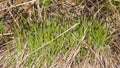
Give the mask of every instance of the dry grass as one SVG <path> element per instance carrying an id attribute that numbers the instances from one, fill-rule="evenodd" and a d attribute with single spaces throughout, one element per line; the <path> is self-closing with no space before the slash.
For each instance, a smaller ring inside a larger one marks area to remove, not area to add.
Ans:
<path id="1" fill-rule="evenodd" d="M 48 42 L 43 46 L 28 54 L 27 53 L 28 43 L 25 40 L 25 45 L 23 49 L 23 53 L 19 54 L 17 54 L 16 46 L 14 42 L 12 41 L 14 40 L 13 37 L 17 35 L 15 35 L 13 27 L 16 26 L 17 26 L 18 30 L 21 31 L 24 29 L 27 29 L 27 24 L 24 24 L 24 27 L 21 27 L 21 20 L 24 18 L 29 21 L 29 25 L 30 23 L 34 23 L 35 20 L 33 20 L 34 13 L 35 13 L 38 20 L 38 23 L 43 23 L 46 19 L 46 18 L 51 20 L 54 18 L 61 20 L 66 19 L 69 23 L 73 24 L 72 22 L 79 19 L 81 15 L 82 16 L 86 16 L 88 20 L 92 17 L 92 18 L 96 18 L 99 20 L 103 19 L 106 20 L 102 23 L 106 23 L 106 24 L 109 28 L 109 35 L 107 38 L 105 43 L 103 44 L 105 45 L 102 51 L 102 52 L 97 51 L 96 49 L 92 47 L 92 44 L 88 42 L 85 38 L 86 38 L 85 33 L 82 37 L 84 38 L 81 38 L 78 44 L 78 46 L 74 47 L 68 47 L 68 49 L 65 54 L 63 50 L 60 50 L 62 51 L 58 54 L 51 58 L 54 58 L 50 64 L 51 65 L 46 65 L 48 64 L 46 60 L 43 62 L 46 62 L 46 64 L 39 61 L 43 60 L 40 57 L 42 56 L 38 56 L 36 63 L 36 64 L 40 65 L 37 67 L 41 67 L 42 63 L 44 66 L 42 67 L 47 68 L 119 68 L 120 66 L 120 8 L 120 4 L 118 0 L 119 5 L 114 4 L 111 0 L 86 0 L 60 0 L 62 1 L 56 0 L 52 0 L 52 1 L 49 5 L 45 6 L 44 5 L 42 2 L 42 0 L 28 0 L 30 1 L 20 0 L 15 1 L 9 0 L 0 0 L 0 20 L 4 21 L 2 26 L 6 27 L 5 28 L 5 32 L 3 33 L 2 31 L 0 34 L 0 68 L 7 68 L 9 64 L 11 68 L 21 68 L 25 67 L 27 61 L 26 61 L 31 55 L 31 54 L 35 53 L 50 43 L 62 36 L 73 28 L 75 26 L 73 26 L 61 34 L 59 35 L 54 39 L 49 42 Z M 86 48 L 87 50 L 87 54 L 83 57 L 84 56 L 79 56 L 79 53 L 82 48 Z M 12 58 L 14 57 L 17 59 L 12 60 L 12 63 L 7 63 L 8 59 L 8 56 L 9 58 L 11 54 Z M 35 64 L 33 61 L 31 64 L 30 62 L 30 67 L 35 68 Z M 19 58 L 21 59 L 22 57 L 23 61 L 19 60 Z M 83 45 L 83 47 L 81 46 L 79 45 Z"/>

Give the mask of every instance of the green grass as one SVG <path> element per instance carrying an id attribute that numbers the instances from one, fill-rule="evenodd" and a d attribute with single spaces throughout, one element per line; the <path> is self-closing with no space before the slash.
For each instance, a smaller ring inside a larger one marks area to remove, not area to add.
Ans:
<path id="1" fill-rule="evenodd" d="M 104 21 L 101 20 L 100 22 L 96 19 L 94 19 L 88 20 L 88 19 L 84 17 L 71 23 L 65 20 L 62 21 L 62 22 L 58 20 L 53 20 L 45 19 L 44 22 L 39 23 L 38 24 L 37 19 L 35 23 L 28 24 L 30 23 L 25 19 L 21 19 L 23 20 L 20 22 L 24 24 L 20 24 L 21 30 L 17 29 L 17 27 L 14 27 L 14 34 L 15 32 L 14 40 L 13 40 L 15 44 L 17 49 L 16 48 L 17 52 L 15 56 L 14 54 L 14 57 L 12 57 L 14 60 L 14 62 L 21 62 L 17 65 L 22 64 L 21 67 L 30 67 L 31 64 L 34 64 L 35 66 L 35 68 L 38 68 L 40 64 L 40 67 L 43 68 L 44 68 L 45 64 L 46 64 L 48 68 L 54 60 L 55 56 L 62 52 L 62 53 L 66 54 L 69 50 L 71 48 L 79 46 L 83 46 L 83 47 L 79 52 L 78 56 L 85 56 L 87 53 L 88 49 L 86 49 L 84 44 L 82 45 L 78 45 L 79 41 L 84 35 L 85 30 L 87 29 L 87 32 L 84 40 L 88 41 L 91 45 L 91 47 L 93 47 L 97 49 L 98 51 L 104 48 L 104 44 L 107 36 L 108 35 L 107 30 L 107 29 L 105 26 L 105 24 L 100 23 Z M 74 28 L 70 29 L 70 28 L 76 24 L 77 24 Z M 15 60 L 16 58 L 17 60 L 17 61 Z M 10 62 L 9 62 L 7 63 L 12 63 Z M 28 25 L 25 25 L 26 24 Z M 13 63 L 13 60 L 12 61 Z M 14 66 L 14 63 L 13 64 Z"/>
<path id="2" fill-rule="evenodd" d="M 44 6 L 48 6 L 50 4 L 51 0 L 44 0 L 43 3 Z"/>
<path id="3" fill-rule="evenodd" d="M 5 32 L 6 31 L 4 26 L 2 20 L 0 20 L 0 34 Z"/>
<path id="4" fill-rule="evenodd" d="M 0 40 L 1 50 L 3 49 L 4 52 L 0 51 L 1 53 L 0 58 L 1 62 L 0 67 L 2 63 L 3 64 L 7 67 L 10 68 L 49 68 L 53 65 L 54 66 L 59 66 L 61 63 L 64 67 L 64 63 L 74 67 L 79 65 L 84 67 L 81 68 L 83 68 L 88 67 L 93 65 L 93 67 L 98 66 L 100 66 L 100 68 L 112 67 L 117 66 L 115 67 L 120 67 L 116 65 L 119 60 L 117 60 L 119 57 L 117 54 L 117 50 L 120 50 L 114 47 L 119 47 L 119 43 L 116 42 L 116 37 L 119 41 L 119 37 L 115 34 L 119 33 L 119 29 L 115 27 L 118 20 L 117 20 L 119 16 L 119 10 L 120 2 L 116 0 L 107 0 L 99 2 L 92 1 L 86 0 L 87 1 L 81 0 L 76 0 L 77 4 L 76 2 L 74 6 L 66 1 L 60 0 L 56 1 L 50 0 L 35 0 L 35 4 L 27 4 L 26 2 L 32 2 L 28 0 L 24 1 L 19 4 L 26 3 L 26 5 L 22 5 L 17 7 L 12 8 L 8 8 L 11 10 L 7 13 L 2 12 L 4 16 L 0 18 Z M 8 17 L 11 12 L 10 16 L 14 16 L 9 18 L 11 19 L 9 20 L 3 19 Z M 28 13 L 26 18 L 22 17 L 24 13 Z M 4 7 L 9 7 L 13 5 L 15 5 L 11 3 L 12 5 L 8 5 Z M 111 60 L 115 60 L 115 61 L 115 62 L 108 62 Z M 12 35 L 8 33 L 12 31 Z M 18 12 L 16 13 L 18 14 L 14 14 L 14 10 L 15 8 L 15 13 Z M 16 3 L 16 5 L 20 5 L 18 4 L 20 3 Z M 20 1 L 16 1 L 14 2 L 18 2 Z M 10 24 L 12 21 L 12 25 Z M 69 64 L 72 63 L 72 65 Z M 17 25 L 15 24 L 18 23 Z M 15 49 L 10 49 L 13 48 Z M 59 65 L 54 65 L 57 64 Z"/>

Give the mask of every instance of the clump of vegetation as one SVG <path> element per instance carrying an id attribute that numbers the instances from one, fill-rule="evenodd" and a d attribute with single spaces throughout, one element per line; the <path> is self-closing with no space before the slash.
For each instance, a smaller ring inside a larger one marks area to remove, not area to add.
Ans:
<path id="1" fill-rule="evenodd" d="M 69 68 L 67 67 L 76 68 L 80 68 L 93 67 L 91 68 L 98 67 L 106 68 L 110 67 L 115 66 L 119 67 L 120 65 L 118 64 L 120 60 L 115 61 L 114 63 L 109 61 L 114 60 L 119 58 L 119 43 L 115 41 L 120 39 L 119 38 L 119 26 L 115 24 L 119 24 L 119 19 L 116 20 L 117 17 L 119 17 L 119 5 L 119 1 L 109 1 L 103 0 L 97 1 L 92 0 L 90 1 L 80 0 L 76 1 L 70 0 L 63 1 L 65 0 L 58 1 L 60 0 L 37 0 L 25 1 L 17 0 L 19 1 L 4 2 L 10 4 L 9 8 L 3 8 L 0 12 L 3 14 L 0 17 L 3 21 L 0 21 L 0 41 L 3 40 L 5 41 L 0 44 L 4 45 L 5 52 L 1 53 L 0 57 L 5 57 L 1 60 L 5 62 L 3 65 L 2 61 L 0 67 L 11 67 L 24 68 L 28 67 L 39 68 L 59 68 L 57 67 L 64 68 L 62 67 Z M 4 29 L 3 27 L 4 26 L 8 29 Z M 9 37 L 9 40 L 4 40 Z M 7 10 L 6 13 L 2 11 Z M 8 7 L 7 5 L 4 6 Z M 113 59 L 109 58 L 112 57 Z M 17 5 L 15 6 L 12 5 Z M 115 14 L 117 13 L 118 15 Z"/>

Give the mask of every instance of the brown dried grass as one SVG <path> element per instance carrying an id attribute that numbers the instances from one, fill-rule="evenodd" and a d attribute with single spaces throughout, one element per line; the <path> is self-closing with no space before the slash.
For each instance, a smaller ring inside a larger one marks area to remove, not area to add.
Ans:
<path id="1" fill-rule="evenodd" d="M 53 63 L 52 62 L 51 68 L 119 68 L 120 66 L 120 38 L 119 34 L 120 20 L 120 14 L 119 16 L 120 10 L 116 9 L 118 8 L 112 4 L 111 0 L 108 0 L 108 3 L 109 4 L 105 5 L 104 2 L 107 2 L 107 0 L 95 0 L 97 1 L 91 0 L 82 0 L 82 2 L 75 1 L 73 2 L 72 0 L 62 1 L 53 0 L 53 1 L 47 8 L 41 7 L 38 5 L 38 1 L 36 0 L 34 0 L 26 2 L 23 0 L 19 0 L 12 2 L 12 0 L 2 0 L 4 1 L 0 1 L 0 19 L 2 19 L 5 27 L 7 28 L 6 33 L 2 34 L 0 34 L 0 47 L 1 45 L 0 50 L 0 67 L 6 68 L 6 63 L 3 63 L 6 61 L 7 53 L 7 48 L 5 47 L 4 43 L 5 45 L 4 39 L 9 38 L 10 38 L 9 34 L 11 35 L 12 30 L 11 30 L 13 25 L 16 24 L 16 27 L 17 25 L 20 30 L 22 28 L 19 26 L 20 22 L 19 21 L 21 18 L 21 16 L 25 17 L 27 19 L 32 20 L 32 10 L 35 10 L 37 14 L 38 12 L 38 19 L 39 17 L 40 21 L 43 21 L 45 17 L 53 17 L 51 16 L 57 17 L 58 15 L 62 15 L 57 18 L 59 18 L 62 16 L 69 19 L 74 20 L 70 18 L 70 16 L 75 17 L 85 14 L 88 18 L 89 20 L 89 17 L 93 17 L 102 18 L 106 19 L 106 23 L 110 23 L 109 24 L 111 27 L 111 31 L 114 30 L 116 31 L 108 38 L 108 42 L 106 43 L 109 43 L 110 47 L 107 45 L 101 54 L 100 54 L 91 48 L 89 44 L 85 42 L 84 45 L 86 45 L 88 47 L 89 51 L 87 55 L 85 57 L 73 56 L 76 52 L 77 55 L 77 53 L 76 49 L 80 49 L 78 48 L 71 48 L 66 54 L 66 56 L 65 57 L 62 53 L 57 55 L 56 56 Z M 11 50 L 14 54 L 13 48 L 15 48 L 14 44 L 10 41 L 12 41 L 12 39 L 9 41 L 8 42 L 10 46 L 10 52 Z M 115 22 L 114 24 L 110 22 Z M 7 35 L 9 37 L 4 37 Z M 23 9 L 18 9 L 18 8 L 22 8 Z M 47 16 L 43 15 L 46 14 Z M 8 4 L 10 5 L 7 5 Z"/>

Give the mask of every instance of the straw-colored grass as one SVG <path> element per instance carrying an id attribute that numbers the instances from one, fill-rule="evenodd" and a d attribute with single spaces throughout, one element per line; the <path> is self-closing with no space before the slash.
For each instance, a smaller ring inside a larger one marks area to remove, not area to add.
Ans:
<path id="1" fill-rule="evenodd" d="M 119 27 L 120 21 L 120 9 L 119 11 L 120 2 L 116 0 L 115 1 L 107 0 L 93 1 L 95 0 L 40 0 L 19 0 L 15 1 L 9 0 L 3 0 L 5 1 L 0 1 L 0 53 L 0 68 L 119 68 L 120 66 L 120 36 L 119 32 L 120 25 Z"/>

